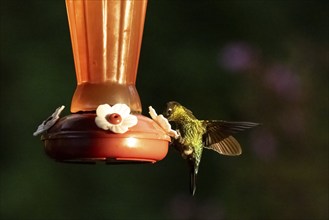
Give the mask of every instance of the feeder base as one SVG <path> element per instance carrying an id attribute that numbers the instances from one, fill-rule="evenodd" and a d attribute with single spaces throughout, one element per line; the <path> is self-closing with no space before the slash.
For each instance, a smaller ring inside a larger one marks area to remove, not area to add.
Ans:
<path id="1" fill-rule="evenodd" d="M 155 122 L 148 118 L 141 115 L 136 115 L 138 119 L 137 125 L 129 129 L 129 131 L 123 134 L 116 134 L 110 131 L 105 131 L 97 127 L 95 123 L 96 113 L 77 113 L 61 118 L 47 133 L 42 136 L 45 146 L 45 150 L 48 156 L 60 162 L 75 163 L 92 164 L 98 162 L 104 162 L 108 164 L 154 163 L 164 158 L 168 151 L 168 146 L 170 139 L 160 127 Z"/>

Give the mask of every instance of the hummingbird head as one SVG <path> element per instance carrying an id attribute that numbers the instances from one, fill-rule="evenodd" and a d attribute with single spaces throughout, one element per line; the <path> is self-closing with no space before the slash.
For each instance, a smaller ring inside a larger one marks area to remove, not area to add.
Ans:
<path id="1" fill-rule="evenodd" d="M 186 108 L 179 103 L 175 101 L 170 101 L 172 102 L 168 102 L 164 111 L 163 114 L 168 120 L 169 121 L 178 121 L 183 119 L 187 117 L 191 117 L 191 118 L 195 119 L 195 118 L 190 110 Z"/>
<path id="2" fill-rule="evenodd" d="M 166 107 L 163 113 L 164 117 L 166 117 L 169 121 L 169 119 L 174 113 L 179 106 L 181 106 L 178 102 L 172 101 L 170 103 L 169 101 L 166 105 Z"/>

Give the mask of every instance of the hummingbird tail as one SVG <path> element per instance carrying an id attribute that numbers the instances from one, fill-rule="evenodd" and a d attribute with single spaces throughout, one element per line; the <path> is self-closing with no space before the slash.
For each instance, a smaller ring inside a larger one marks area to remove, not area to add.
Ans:
<path id="1" fill-rule="evenodd" d="M 190 192 L 193 197 L 194 195 L 196 190 L 196 186 L 198 170 L 199 166 L 195 159 L 191 159 L 189 162 L 190 172 Z"/>
<path id="2" fill-rule="evenodd" d="M 191 170 L 190 175 L 190 192 L 192 196 L 194 196 L 196 189 L 196 179 L 197 175 L 195 171 L 193 170 Z"/>

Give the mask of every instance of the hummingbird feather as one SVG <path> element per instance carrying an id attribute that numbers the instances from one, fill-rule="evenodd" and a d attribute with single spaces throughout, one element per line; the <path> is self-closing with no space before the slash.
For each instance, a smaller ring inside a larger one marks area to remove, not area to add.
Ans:
<path id="1" fill-rule="evenodd" d="M 179 151 L 183 158 L 187 160 L 190 170 L 190 191 L 193 196 L 195 194 L 196 186 L 196 180 L 201 159 L 203 150 L 204 148 L 211 149 L 223 155 L 239 155 L 242 151 L 239 143 L 232 135 L 236 133 L 258 125 L 257 123 L 247 122 L 231 122 L 215 120 L 198 120 L 189 109 L 186 108 L 177 102 L 172 101 L 167 103 L 167 107 L 162 114 L 169 120 L 167 121 L 174 123 L 179 134 L 179 138 L 173 140 L 172 145 Z"/>
<path id="2" fill-rule="evenodd" d="M 215 151 L 223 155 L 229 155 L 233 156 L 236 155 L 240 155 L 242 152 L 240 145 L 236 139 L 231 135 L 252 127 L 259 125 L 258 123 L 248 122 L 231 122 L 220 120 L 204 120 L 203 122 L 206 128 L 206 131 L 203 136 L 203 144 L 204 148 L 210 149 Z"/>
<path id="3" fill-rule="evenodd" d="M 190 171 L 190 191 L 191 195 L 195 196 L 194 195 L 196 190 L 196 186 L 197 170 L 195 168 L 196 164 L 194 160 L 191 157 L 188 162 L 189 163 Z"/>

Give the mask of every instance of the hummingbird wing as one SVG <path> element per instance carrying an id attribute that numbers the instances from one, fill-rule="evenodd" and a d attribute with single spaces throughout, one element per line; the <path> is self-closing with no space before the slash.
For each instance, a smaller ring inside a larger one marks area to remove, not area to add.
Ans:
<path id="1" fill-rule="evenodd" d="M 237 140 L 232 136 L 234 134 L 244 130 L 259 125 L 258 123 L 248 122 L 231 122 L 219 120 L 206 120 L 202 122 L 204 122 L 206 127 L 206 132 L 203 136 L 203 140 L 204 148 L 210 149 L 224 155 L 232 155 L 230 156 L 239 155 L 242 153 L 241 147 Z"/>

